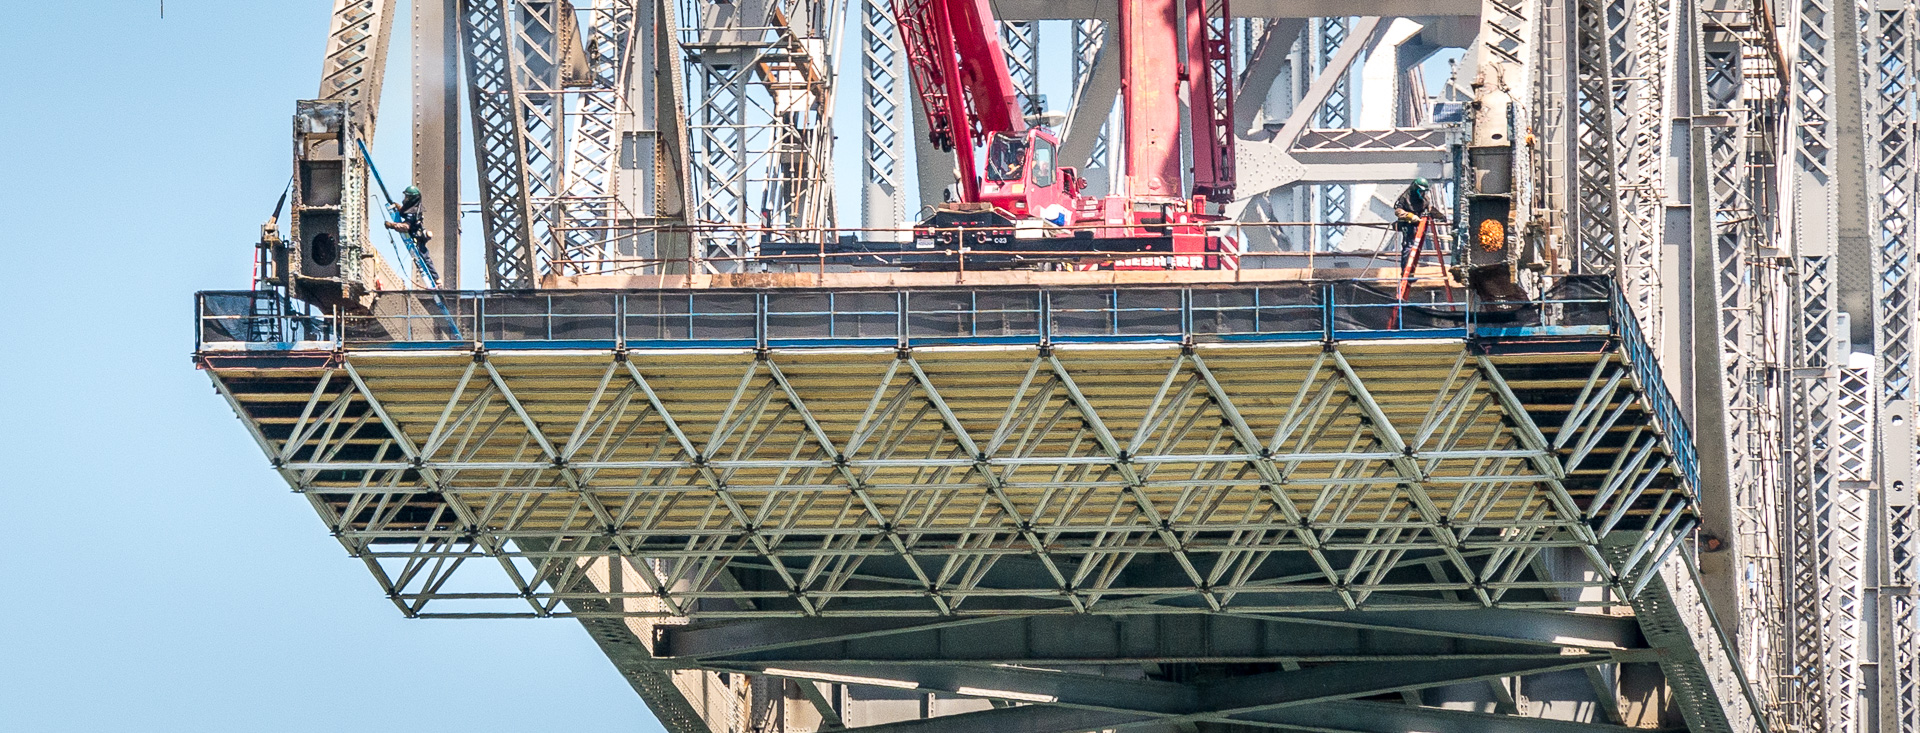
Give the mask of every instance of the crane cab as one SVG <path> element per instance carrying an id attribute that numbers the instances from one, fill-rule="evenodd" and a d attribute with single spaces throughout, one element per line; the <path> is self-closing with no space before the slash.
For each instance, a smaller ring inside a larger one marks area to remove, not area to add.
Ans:
<path id="1" fill-rule="evenodd" d="M 1062 168 L 1058 164 L 1060 142 L 1056 134 L 1043 127 L 1032 127 L 1020 132 L 994 134 L 990 140 L 979 188 L 981 201 L 1009 214 L 1015 219 L 1038 219 L 1054 226 L 1063 227 L 1076 223 L 1081 207 L 1079 195 L 1085 184 L 1072 168 Z"/>

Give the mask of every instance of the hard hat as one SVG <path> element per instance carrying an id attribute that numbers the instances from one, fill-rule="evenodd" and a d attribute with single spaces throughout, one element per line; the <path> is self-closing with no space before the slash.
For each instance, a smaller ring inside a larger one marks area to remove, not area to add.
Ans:
<path id="1" fill-rule="evenodd" d="M 409 185 L 403 192 L 403 195 L 407 197 L 417 197 L 421 196 L 421 190 L 416 186 Z"/>
<path id="2" fill-rule="evenodd" d="M 1429 187 L 1430 183 L 1427 178 L 1422 177 L 1414 179 L 1412 186 L 1416 188 L 1424 189 Z"/>

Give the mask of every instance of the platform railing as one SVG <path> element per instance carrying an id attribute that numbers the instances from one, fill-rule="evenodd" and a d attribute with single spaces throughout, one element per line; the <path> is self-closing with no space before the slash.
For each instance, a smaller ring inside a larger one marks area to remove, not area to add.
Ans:
<path id="1" fill-rule="evenodd" d="M 1661 430 L 1675 450 L 1675 459 L 1691 482 L 1698 474 L 1698 456 L 1688 423 L 1682 416 L 1648 340 L 1623 293 L 1616 287 L 1610 287 L 1610 317 L 1626 358 L 1653 408 L 1657 429 Z"/>
<path id="2" fill-rule="evenodd" d="M 1200 286 L 1006 287 L 833 290 L 822 289 L 591 291 L 400 291 L 377 294 L 370 314 L 279 316 L 251 312 L 254 292 L 218 291 L 198 294 L 198 347 L 217 349 L 252 343 L 259 332 L 289 334 L 275 343 L 398 348 L 434 348 L 452 343 L 485 344 L 492 348 L 859 346 L 976 343 L 1064 343 L 1078 341 L 1136 341 L 1335 340 L 1373 338 L 1480 338 L 1614 335 L 1634 324 L 1613 314 L 1622 304 L 1601 280 L 1569 280 L 1581 287 L 1560 287 L 1531 302 L 1482 302 L 1463 289 L 1419 291 L 1407 301 L 1396 300 L 1388 283 L 1342 280 Z M 266 317 L 284 319 L 278 330 L 258 328 Z M 1635 364 L 1652 363 L 1636 351 Z"/>

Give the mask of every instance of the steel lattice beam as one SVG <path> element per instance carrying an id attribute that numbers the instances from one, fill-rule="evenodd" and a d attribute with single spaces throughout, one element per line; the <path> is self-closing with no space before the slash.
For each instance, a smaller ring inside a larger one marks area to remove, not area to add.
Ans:
<path id="1" fill-rule="evenodd" d="M 527 132 L 523 123 L 512 46 L 510 0 L 463 0 L 460 7 L 469 93 L 468 97 L 480 182 L 488 283 L 491 288 L 532 288 L 535 282 L 532 220 L 527 167 L 521 151 L 526 148 Z"/>
<path id="2" fill-rule="evenodd" d="M 861 0 L 862 137 L 863 151 L 862 226 L 866 228 L 892 228 L 901 226 L 906 219 L 905 188 L 906 171 L 913 164 L 907 158 L 907 117 L 910 107 L 907 101 L 906 63 L 889 2 L 885 0 Z"/>
<path id="3" fill-rule="evenodd" d="M 844 2 L 782 3 L 763 0 L 736 3 L 707 0 L 685 0 L 678 35 L 687 87 L 690 159 L 695 207 L 695 269 L 707 272 L 753 271 L 763 243 L 816 244 L 827 239 L 833 219 L 830 164 L 833 137 L 831 80 Z"/>

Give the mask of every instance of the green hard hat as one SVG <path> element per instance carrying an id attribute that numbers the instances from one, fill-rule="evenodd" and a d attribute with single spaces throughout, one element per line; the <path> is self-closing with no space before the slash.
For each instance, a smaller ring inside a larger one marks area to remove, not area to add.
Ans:
<path id="1" fill-rule="evenodd" d="M 1424 177 L 1414 179 L 1412 186 L 1419 189 L 1425 189 L 1430 186 L 1430 182 Z"/>
<path id="2" fill-rule="evenodd" d="M 409 185 L 403 192 L 403 196 L 410 197 L 417 197 L 421 196 L 421 190 L 416 186 Z"/>

